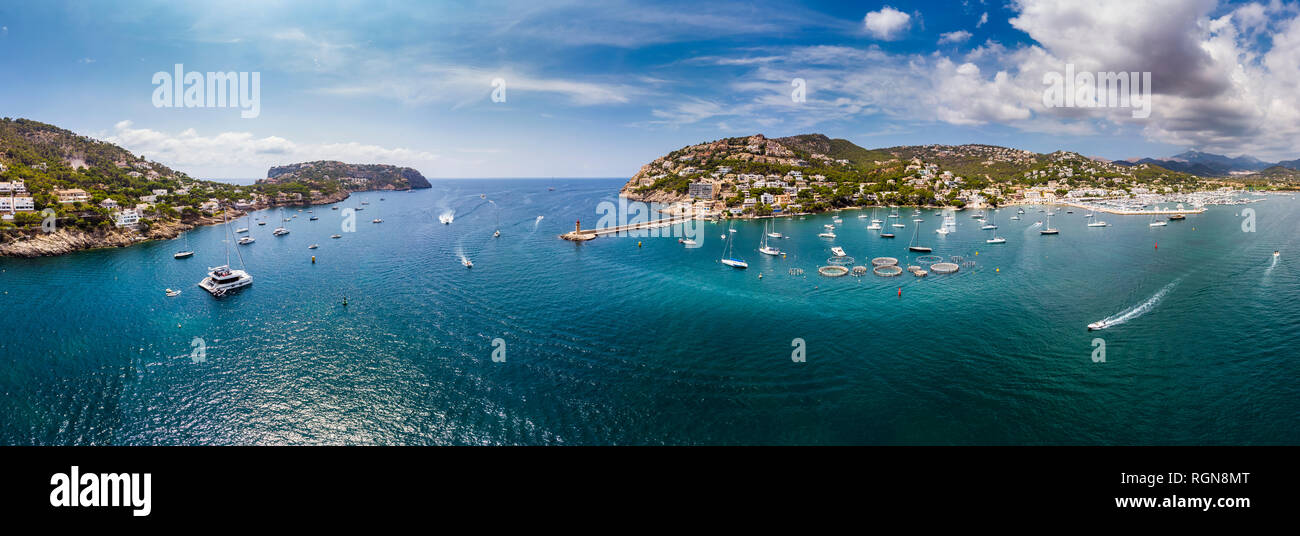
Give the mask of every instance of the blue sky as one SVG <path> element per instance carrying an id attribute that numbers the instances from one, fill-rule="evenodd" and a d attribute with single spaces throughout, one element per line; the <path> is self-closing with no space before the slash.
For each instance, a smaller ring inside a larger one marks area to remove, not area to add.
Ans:
<path id="1" fill-rule="evenodd" d="M 1278 159 L 1300 158 L 1300 108 L 1293 90 L 1300 81 L 1300 24 L 1295 3 L 1182 0 L 1059 2 L 970 0 L 963 2 L 475 2 L 36 2 L 0 7 L 0 115 L 37 119 L 112 142 L 201 177 L 260 177 L 270 165 L 322 158 L 412 165 L 430 177 L 629 176 L 655 157 L 681 146 L 728 136 L 821 132 L 869 147 L 930 143 L 988 143 L 1040 151 L 1065 149 L 1102 157 L 1167 156 L 1189 148 Z M 1136 120 L 1125 110 L 1047 109 L 1041 102 L 1043 72 L 1061 70 L 1067 62 L 1092 71 L 1153 71 L 1156 94 L 1150 119 Z M 260 72 L 261 114 L 249 120 L 229 108 L 155 108 L 151 77 L 179 63 L 188 71 Z M 790 99 L 793 77 L 807 81 L 806 102 Z M 506 102 L 491 100 L 494 78 L 505 79 Z"/>

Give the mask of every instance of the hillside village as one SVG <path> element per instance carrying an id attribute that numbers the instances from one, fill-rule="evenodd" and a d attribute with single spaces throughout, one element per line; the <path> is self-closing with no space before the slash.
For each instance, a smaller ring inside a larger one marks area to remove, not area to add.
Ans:
<path id="1" fill-rule="evenodd" d="M 897 147 L 869 150 L 818 134 L 771 139 L 759 134 L 747 137 L 724 139 L 683 147 L 642 167 L 621 190 L 629 198 L 674 205 L 674 210 L 712 217 L 748 217 L 787 213 L 815 212 L 853 206 L 896 205 L 948 206 L 958 207 L 1089 200 L 1191 192 L 1205 189 L 1241 186 L 1240 181 L 1203 178 L 1145 163 L 1132 165 L 1089 158 L 1072 152 L 1060 151 L 1047 154 L 987 145 L 932 145 Z"/>

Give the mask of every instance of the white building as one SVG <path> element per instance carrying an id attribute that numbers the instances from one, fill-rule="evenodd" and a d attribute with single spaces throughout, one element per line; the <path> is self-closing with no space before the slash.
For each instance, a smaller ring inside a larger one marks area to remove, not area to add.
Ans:
<path id="1" fill-rule="evenodd" d="M 11 182 L 0 182 L 0 193 L 21 193 L 26 192 L 25 181 L 13 181 Z"/>
<path id="2" fill-rule="evenodd" d="M 123 227 L 134 226 L 139 222 L 140 216 L 139 212 L 134 209 L 128 209 L 116 212 L 113 215 L 116 227 Z"/>
<path id="3" fill-rule="evenodd" d="M 114 200 L 110 198 L 107 198 L 99 203 L 99 206 L 108 209 L 114 209 L 119 207 L 118 203 Z"/>
<path id="4" fill-rule="evenodd" d="M 155 196 L 164 196 L 168 194 L 168 190 L 166 189 L 154 189 L 150 192 Z"/>

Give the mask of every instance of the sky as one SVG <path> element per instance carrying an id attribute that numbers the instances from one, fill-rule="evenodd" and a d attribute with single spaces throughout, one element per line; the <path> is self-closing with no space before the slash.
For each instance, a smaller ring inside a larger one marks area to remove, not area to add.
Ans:
<path id="1" fill-rule="evenodd" d="M 1300 5 L 1284 2 L 1218 2 L 1211 0 L 966 1 L 939 2 L 646 1 L 324 2 L 255 2 L 93 1 L 0 3 L 0 116 L 30 118 L 110 142 L 204 179 L 264 177 L 269 166 L 320 159 L 413 166 L 429 177 L 627 177 L 658 156 L 687 145 L 732 136 L 822 133 L 870 148 L 933 143 L 985 143 L 1043 152 L 1067 150 L 1104 158 L 1165 157 L 1190 149 L 1273 160 L 1300 159 Z M 1045 75 L 1063 73 L 1069 64 L 1076 73 L 1151 73 L 1151 115 L 1137 118 L 1129 107 L 1053 107 L 1044 102 Z M 257 73 L 260 92 L 256 118 L 231 107 L 157 106 L 155 72 L 173 73 L 176 63 L 201 77 L 212 72 Z"/>

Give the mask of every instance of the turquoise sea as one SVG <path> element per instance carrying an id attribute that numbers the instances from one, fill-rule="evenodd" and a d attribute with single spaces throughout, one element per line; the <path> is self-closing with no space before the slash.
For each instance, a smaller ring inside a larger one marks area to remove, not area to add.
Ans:
<path id="1" fill-rule="evenodd" d="M 896 240 L 878 239 L 854 211 L 844 211 L 833 242 L 816 237 L 831 214 L 776 222 L 783 259 L 758 254 L 763 221 L 737 222 L 734 249 L 751 267 L 743 272 L 719 265 L 727 224 L 703 224 L 701 248 L 685 248 L 674 238 L 601 238 L 582 244 L 557 239 L 580 218 L 590 227 L 600 201 L 612 201 L 623 179 L 593 180 L 438 180 L 429 190 L 357 194 L 339 206 L 358 207 L 355 232 L 342 232 L 341 213 L 324 206 L 297 213 L 287 237 L 272 237 L 276 214 L 255 212 L 273 223 L 251 228 L 257 244 L 237 248 L 256 283 L 236 295 L 216 300 L 196 287 L 208 266 L 224 263 L 223 229 L 218 225 L 190 232 L 194 258 L 173 260 L 184 239 L 42 259 L 0 259 L 0 301 L 5 327 L 0 342 L 0 444 L 959 444 L 1298 444 L 1300 431 L 1300 201 L 1284 195 L 1246 206 L 1222 206 L 1158 229 L 1146 217 L 1102 215 L 1111 227 L 1087 228 L 1081 210 L 1054 217 L 1060 236 L 1040 236 L 1031 225 L 1045 216 L 1034 206 L 1017 222 L 1014 207 L 996 213 L 1005 244 L 989 246 L 969 211 L 957 213 L 958 232 L 940 238 L 934 211 L 923 211 L 918 237 L 939 255 L 975 262 L 953 275 L 827 278 L 816 274 L 836 244 L 863 265 L 879 255 L 907 259 L 913 213 L 904 208 Z M 1124 323 L 1089 333 L 1086 324 L 1121 315 Z M 1254 209 L 1256 232 L 1242 232 L 1243 209 Z M 804 339 L 806 362 L 792 361 L 793 339 Z M 1094 362 L 1096 337 L 1105 341 L 1105 362 Z M 436 216 L 454 209 L 455 223 L 442 226 Z M 175 299 L 163 295 L 166 287 L 183 289 Z"/>

